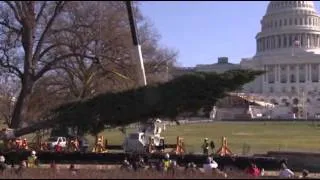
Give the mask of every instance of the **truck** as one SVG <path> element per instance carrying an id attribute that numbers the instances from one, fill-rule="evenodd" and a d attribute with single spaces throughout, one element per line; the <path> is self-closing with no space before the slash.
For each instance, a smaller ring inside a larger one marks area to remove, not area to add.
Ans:
<path id="1" fill-rule="evenodd" d="M 136 132 L 132 133 L 129 134 L 125 139 L 122 145 L 123 149 L 126 153 L 144 153 L 148 152 L 148 147 L 152 140 L 155 149 L 162 150 L 164 149 L 164 137 L 159 136 L 161 135 L 162 129 L 165 130 L 165 126 L 160 119 L 156 119 L 155 121 L 146 123 L 143 127 Z"/>
<path id="2" fill-rule="evenodd" d="M 48 146 L 51 151 L 58 143 L 60 143 L 60 145 L 64 150 L 67 146 L 67 138 L 65 137 L 52 136 L 54 137 L 50 137 L 47 142 L 48 142 Z"/>

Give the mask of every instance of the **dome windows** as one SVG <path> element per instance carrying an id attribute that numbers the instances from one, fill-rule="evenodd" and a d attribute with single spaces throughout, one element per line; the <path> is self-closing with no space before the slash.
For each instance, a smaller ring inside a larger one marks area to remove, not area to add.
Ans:
<path id="1" fill-rule="evenodd" d="M 311 25 L 311 18 L 309 18 L 309 25 Z"/>
<path id="2" fill-rule="evenodd" d="M 302 7 L 301 1 L 298 1 L 298 7 Z"/>
<path id="3" fill-rule="evenodd" d="M 289 47 L 293 46 L 292 45 L 293 39 L 292 35 L 289 35 Z"/>
<path id="4" fill-rule="evenodd" d="M 286 48 L 287 46 L 287 37 L 285 35 L 283 38 L 283 47 Z"/>
<path id="5" fill-rule="evenodd" d="M 307 25 L 307 21 L 308 21 L 306 17 L 304 20 L 304 25 Z"/>

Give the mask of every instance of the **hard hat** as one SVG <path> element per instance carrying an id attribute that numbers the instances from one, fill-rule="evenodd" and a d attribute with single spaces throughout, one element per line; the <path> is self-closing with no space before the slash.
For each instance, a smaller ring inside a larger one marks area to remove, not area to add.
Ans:
<path id="1" fill-rule="evenodd" d="M 5 158 L 2 154 L 0 157 L 0 162 L 3 162 L 1 163 L 5 162 Z"/>
<path id="2" fill-rule="evenodd" d="M 165 155 L 165 158 L 169 159 L 170 157 L 170 156 L 167 152 Z"/>
<path id="3" fill-rule="evenodd" d="M 162 122 L 158 117 L 155 122 L 157 123 L 161 123 Z"/>
<path id="4" fill-rule="evenodd" d="M 32 155 L 36 155 L 36 152 L 34 151 L 31 152 Z"/>
<path id="5" fill-rule="evenodd" d="M 27 139 L 25 138 L 22 140 L 27 141 Z"/>
<path id="6" fill-rule="evenodd" d="M 205 141 L 208 141 L 208 138 L 204 138 Z"/>

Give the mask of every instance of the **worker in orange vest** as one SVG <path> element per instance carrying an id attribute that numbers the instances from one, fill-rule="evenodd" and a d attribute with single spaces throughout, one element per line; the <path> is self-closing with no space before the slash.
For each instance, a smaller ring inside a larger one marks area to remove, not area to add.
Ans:
<path id="1" fill-rule="evenodd" d="M 26 150 L 28 149 L 28 143 L 26 138 L 24 138 L 22 142 L 22 148 Z"/>
<path id="2" fill-rule="evenodd" d="M 79 141 L 77 137 L 74 141 L 74 143 L 75 151 L 79 151 Z"/>

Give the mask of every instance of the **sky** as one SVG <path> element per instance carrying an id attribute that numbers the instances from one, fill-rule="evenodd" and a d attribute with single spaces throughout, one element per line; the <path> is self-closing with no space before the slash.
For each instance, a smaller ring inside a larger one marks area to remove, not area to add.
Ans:
<path id="1" fill-rule="evenodd" d="M 255 37 L 257 33 L 261 30 L 260 21 L 265 14 L 269 1 L 141 1 L 141 9 L 143 14 L 149 18 L 161 36 L 160 44 L 178 50 L 179 54 L 178 59 L 178 64 L 185 67 L 191 67 L 200 64 L 211 64 L 216 63 L 218 57 L 228 57 L 230 63 L 239 63 L 242 58 L 246 58 L 254 56 L 256 48 Z M 319 10 L 320 2 L 315 1 L 316 8 Z"/>

